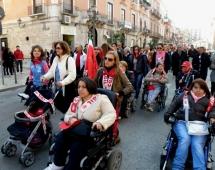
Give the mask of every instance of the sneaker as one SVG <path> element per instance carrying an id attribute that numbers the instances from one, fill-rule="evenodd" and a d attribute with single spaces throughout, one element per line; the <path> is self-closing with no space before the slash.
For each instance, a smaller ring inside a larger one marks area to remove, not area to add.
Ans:
<path id="1" fill-rule="evenodd" d="M 30 96 L 24 93 L 18 93 L 18 96 L 27 100 L 29 97 Z"/>
<path id="2" fill-rule="evenodd" d="M 153 106 L 149 106 L 147 109 L 151 112 L 153 112 L 155 110 L 151 107 Z"/>
<path id="3" fill-rule="evenodd" d="M 144 106 L 144 108 L 148 109 L 149 108 L 149 104 L 147 102 Z"/>
<path id="4" fill-rule="evenodd" d="M 63 170 L 64 167 L 62 166 L 57 166 L 53 163 L 52 162 L 49 166 L 44 169 L 45 170 Z"/>

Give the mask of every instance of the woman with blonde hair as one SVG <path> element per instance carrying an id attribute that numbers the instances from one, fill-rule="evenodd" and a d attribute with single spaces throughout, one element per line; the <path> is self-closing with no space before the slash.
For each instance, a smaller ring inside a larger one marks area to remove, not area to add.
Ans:
<path id="1" fill-rule="evenodd" d="M 98 71 L 95 80 L 99 88 L 102 88 L 114 91 L 117 94 L 118 98 L 117 106 L 116 110 L 117 114 L 117 119 L 119 115 L 120 106 L 124 95 L 125 96 L 133 91 L 133 87 L 131 83 L 125 74 L 122 74 L 122 72 L 119 67 L 120 63 L 119 62 L 119 58 L 117 52 L 118 51 L 108 51 L 105 57 L 104 58 L 104 67 L 101 67 Z M 115 143 L 119 143 L 118 130 L 119 121 L 117 120 L 114 125 L 113 130 L 113 135 L 115 139 Z"/>

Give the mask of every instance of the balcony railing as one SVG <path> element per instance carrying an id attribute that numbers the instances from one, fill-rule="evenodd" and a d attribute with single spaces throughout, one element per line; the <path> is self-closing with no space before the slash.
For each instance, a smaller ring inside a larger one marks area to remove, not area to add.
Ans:
<path id="1" fill-rule="evenodd" d="M 131 22 L 125 21 L 122 21 L 118 22 L 118 25 L 120 29 L 125 30 L 131 30 L 132 29 L 132 25 Z"/>
<path id="2" fill-rule="evenodd" d="M 161 16 L 160 12 L 156 9 L 151 9 L 151 14 L 158 18 L 159 19 L 161 19 L 162 16 Z"/>
<path id="3" fill-rule="evenodd" d="M 145 7 L 147 9 L 152 6 L 151 5 L 147 0 L 140 0 L 140 5 Z"/>
<path id="4" fill-rule="evenodd" d="M 161 34 L 157 32 L 152 32 L 151 31 L 150 36 L 156 38 L 161 38 Z"/>

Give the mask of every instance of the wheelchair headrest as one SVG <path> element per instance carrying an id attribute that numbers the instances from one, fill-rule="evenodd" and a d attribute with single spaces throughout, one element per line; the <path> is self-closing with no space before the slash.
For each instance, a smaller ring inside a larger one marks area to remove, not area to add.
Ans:
<path id="1" fill-rule="evenodd" d="M 101 94 L 107 95 L 107 96 L 115 108 L 117 100 L 117 96 L 116 95 L 114 91 L 113 93 L 113 91 L 101 88 L 97 88 L 97 92 Z"/>

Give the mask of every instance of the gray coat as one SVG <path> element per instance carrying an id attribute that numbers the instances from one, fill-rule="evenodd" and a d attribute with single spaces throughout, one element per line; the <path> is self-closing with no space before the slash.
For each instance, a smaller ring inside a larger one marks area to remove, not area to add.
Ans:
<path id="1" fill-rule="evenodd" d="M 210 68 L 212 71 L 210 75 L 211 82 L 215 82 L 215 52 L 211 57 L 211 64 Z"/>

